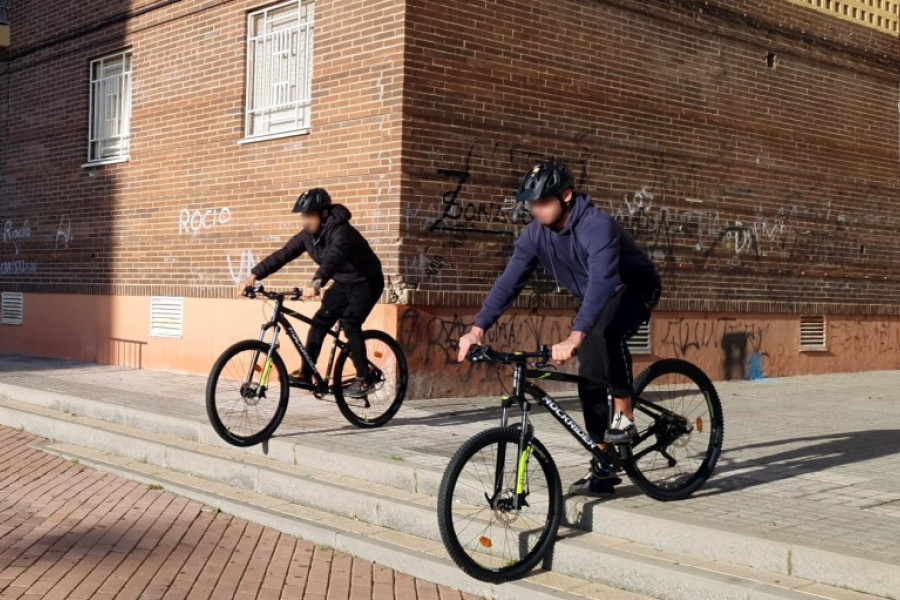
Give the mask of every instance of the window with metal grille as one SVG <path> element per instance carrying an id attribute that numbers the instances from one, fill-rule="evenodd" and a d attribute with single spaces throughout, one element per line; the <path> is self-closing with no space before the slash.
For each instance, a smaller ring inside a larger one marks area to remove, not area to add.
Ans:
<path id="1" fill-rule="evenodd" d="M 309 0 L 294 0 L 252 12 L 248 16 L 247 65 L 247 88 L 245 126 L 245 142 L 302 133 L 310 128 L 313 20 L 314 2 Z"/>
<path id="2" fill-rule="evenodd" d="M 640 326 L 634 336 L 628 339 L 627 343 L 629 350 L 632 354 L 651 354 L 651 333 L 649 322 Z"/>
<path id="3" fill-rule="evenodd" d="M 9 25 L 8 14 L 8 0 L 0 0 L 0 25 Z"/>
<path id="4" fill-rule="evenodd" d="M 154 337 L 175 338 L 181 338 L 183 333 L 183 297 L 159 297 L 155 296 L 151 298 L 150 315 L 150 335 Z"/>
<path id="5" fill-rule="evenodd" d="M 123 161 L 129 158 L 132 85 L 132 56 L 130 51 L 91 61 L 90 106 L 89 145 L 88 164 Z"/>
<path id="6" fill-rule="evenodd" d="M 827 350 L 826 321 L 824 316 L 802 316 L 800 320 L 800 347 L 801 351 L 822 351 Z"/>
<path id="7" fill-rule="evenodd" d="M 24 297 L 23 293 L 17 292 L 2 292 L 0 295 L 0 324 L 5 325 L 23 325 L 23 320 Z"/>

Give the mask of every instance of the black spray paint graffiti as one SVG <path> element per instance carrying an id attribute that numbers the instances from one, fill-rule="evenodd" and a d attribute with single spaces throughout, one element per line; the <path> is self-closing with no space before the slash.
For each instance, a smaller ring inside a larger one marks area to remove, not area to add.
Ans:
<path id="1" fill-rule="evenodd" d="M 460 337 L 466 333 L 474 323 L 474 316 L 462 316 L 458 314 L 447 316 L 428 315 L 416 309 L 408 309 L 402 316 L 398 325 L 398 341 L 412 360 L 422 359 L 424 365 L 439 367 L 458 364 L 458 344 Z M 509 350 L 536 349 L 539 344 L 551 344 L 559 342 L 569 333 L 570 318 L 550 317 L 534 313 L 525 315 L 506 315 L 485 333 L 485 342 L 493 347 Z M 468 382 L 468 373 L 464 380 Z"/>
<path id="2" fill-rule="evenodd" d="M 765 346 L 765 337 L 770 326 L 742 322 L 734 318 L 721 317 L 715 320 L 697 320 L 677 319 L 667 321 L 663 326 L 665 332 L 661 342 L 664 347 L 671 347 L 671 355 L 681 358 L 690 358 L 693 353 L 709 349 L 719 349 L 722 353 L 722 366 L 724 377 L 729 380 L 758 379 L 764 377 L 764 362 L 769 355 Z"/>
<path id="3" fill-rule="evenodd" d="M 456 189 L 445 192 L 442 196 L 443 214 L 428 227 L 428 231 L 452 232 L 458 234 L 468 233 L 507 236 L 517 235 L 518 231 L 531 221 L 531 215 L 519 205 L 509 202 L 500 205 L 492 202 L 482 202 L 460 201 L 460 195 L 471 176 L 468 170 L 462 171 L 447 169 L 439 169 L 438 174 L 458 179 Z M 513 226 L 499 228 L 485 228 L 484 225 Z"/>
<path id="4" fill-rule="evenodd" d="M 500 167 L 510 170 L 517 178 L 535 163 L 550 158 L 545 154 L 514 145 L 505 150 L 502 145 L 479 139 L 471 145 L 466 156 L 463 168 L 438 168 L 437 175 L 455 180 L 455 189 L 445 191 L 441 198 L 442 215 L 428 226 L 429 231 L 436 231 L 507 236 L 515 235 L 533 219 L 528 211 L 508 198 L 502 204 L 495 201 L 467 201 L 460 198 L 472 178 L 473 162 L 475 158 L 490 162 L 494 168 Z M 577 166 L 581 183 L 587 182 L 587 154 L 572 162 L 560 156 L 561 161 Z M 511 179 L 508 187 L 511 191 L 515 181 Z"/>

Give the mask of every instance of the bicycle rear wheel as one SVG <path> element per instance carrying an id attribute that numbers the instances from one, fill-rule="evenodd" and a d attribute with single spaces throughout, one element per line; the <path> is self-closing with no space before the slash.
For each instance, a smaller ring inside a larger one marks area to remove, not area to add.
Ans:
<path id="1" fill-rule="evenodd" d="M 652 364 L 638 378 L 635 385 L 634 403 L 635 421 L 638 432 L 631 449 L 633 459 L 625 465 L 625 470 L 634 484 L 650 497 L 662 501 L 685 499 L 702 486 L 712 473 L 720 454 L 723 441 L 724 425 L 720 399 L 711 381 L 697 366 L 682 360 L 668 359 Z"/>
<path id="2" fill-rule="evenodd" d="M 389 335 L 380 331 L 372 330 L 363 332 L 370 372 L 375 375 L 375 380 L 368 394 L 362 398 L 352 398 L 344 395 L 343 388 L 356 378 L 356 369 L 350 357 L 349 346 L 342 350 L 335 364 L 333 391 L 336 403 L 344 417 L 355 426 L 363 428 L 372 428 L 384 425 L 397 413 L 405 397 L 408 383 L 408 373 L 405 355 L 397 342 Z"/>
<path id="3" fill-rule="evenodd" d="M 523 490 L 524 502 L 516 511 L 519 429 L 514 427 L 490 429 L 473 437 L 460 448 L 451 460 L 443 476 L 438 499 L 438 519 L 442 540 L 452 560 L 468 575 L 485 582 L 498 583 L 523 577 L 541 561 L 555 539 L 562 513 L 562 492 L 557 468 L 545 447 L 536 439 L 531 440 L 532 452 L 528 460 Z M 497 476 L 502 468 L 502 477 Z"/>
<path id="4" fill-rule="evenodd" d="M 287 369 L 278 353 L 273 353 L 271 366 L 266 367 L 269 344 L 256 340 L 246 340 L 237 343 L 227 349 L 214 364 L 207 383 L 206 398 L 207 414 L 214 429 L 223 440 L 235 446 L 251 446 L 269 439 L 283 419 L 288 404 L 289 392 Z"/>

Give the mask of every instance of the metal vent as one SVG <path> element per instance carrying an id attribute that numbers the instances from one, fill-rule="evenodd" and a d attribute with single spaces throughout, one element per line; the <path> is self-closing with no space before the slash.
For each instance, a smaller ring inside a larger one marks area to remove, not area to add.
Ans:
<path id="1" fill-rule="evenodd" d="M 181 338 L 183 331 L 183 297 L 161 297 L 155 296 L 151 298 L 150 319 L 150 337 Z"/>
<path id="2" fill-rule="evenodd" d="M 826 327 L 825 316 L 802 316 L 800 320 L 800 345 L 801 351 L 820 351 L 827 350 Z"/>
<path id="3" fill-rule="evenodd" d="M 627 344 L 629 351 L 633 354 L 651 354 L 651 339 L 650 326 L 649 322 L 641 325 L 633 336 L 627 340 Z"/>
<path id="4" fill-rule="evenodd" d="M 23 325 L 23 318 L 24 296 L 22 292 L 3 292 L 0 295 L 0 324 L 7 325 Z"/>

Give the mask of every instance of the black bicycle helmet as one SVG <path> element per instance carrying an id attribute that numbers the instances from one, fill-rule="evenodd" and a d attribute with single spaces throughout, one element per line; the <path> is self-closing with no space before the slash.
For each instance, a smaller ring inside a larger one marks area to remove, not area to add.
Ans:
<path id="1" fill-rule="evenodd" d="M 562 195 L 565 190 L 575 187 L 574 177 L 569 169 L 563 164 L 559 164 L 554 160 L 539 163 L 524 176 L 515 197 L 516 201 L 520 203 L 537 201 L 542 198 Z"/>
<path id="2" fill-rule="evenodd" d="M 322 188 L 313 188 L 300 195 L 295 204 L 292 212 L 299 213 L 318 212 L 331 206 L 332 202 L 330 196 L 326 190 Z"/>

